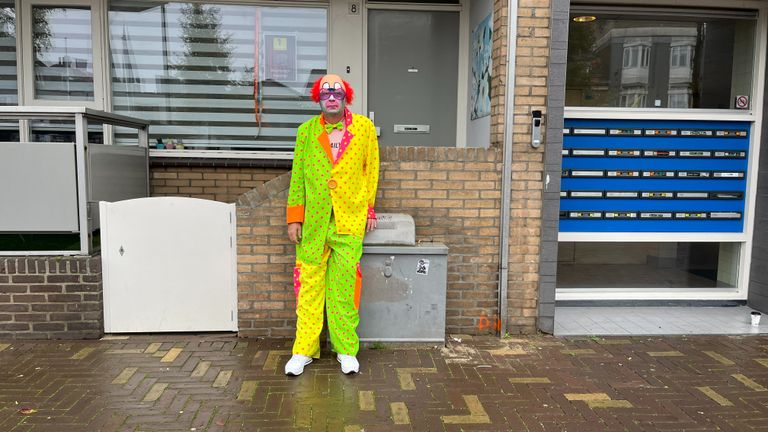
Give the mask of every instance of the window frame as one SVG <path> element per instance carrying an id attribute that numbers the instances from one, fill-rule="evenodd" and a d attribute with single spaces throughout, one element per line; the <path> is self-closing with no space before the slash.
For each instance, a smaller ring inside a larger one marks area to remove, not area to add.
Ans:
<path id="1" fill-rule="evenodd" d="M 686 68 L 690 66 L 691 62 L 692 52 L 692 46 L 685 44 L 678 44 L 670 47 L 670 67 L 682 68 Z M 685 64 L 681 64 L 681 59 L 685 59 Z"/>
<path id="2" fill-rule="evenodd" d="M 649 64 L 650 47 L 644 43 L 641 42 L 637 43 L 633 43 L 623 47 L 622 69 L 631 69 L 636 68 L 647 69 Z"/>
<path id="3" fill-rule="evenodd" d="M 20 105 L 45 106 L 80 106 L 100 110 L 107 110 L 105 78 L 105 60 L 102 39 L 104 35 L 103 6 L 107 0 L 17 0 L 17 59 L 19 59 L 17 69 L 19 80 L 18 86 L 20 90 L 19 99 Z M 32 32 L 32 10 L 34 6 L 69 7 L 89 7 L 91 12 L 91 44 L 93 63 L 93 79 L 94 97 L 93 101 L 83 100 L 64 100 L 40 99 L 35 97 L 35 83 Z"/>

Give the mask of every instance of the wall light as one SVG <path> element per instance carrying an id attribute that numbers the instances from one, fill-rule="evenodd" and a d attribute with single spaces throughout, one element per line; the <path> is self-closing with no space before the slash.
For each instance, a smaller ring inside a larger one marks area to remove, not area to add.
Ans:
<path id="1" fill-rule="evenodd" d="M 594 20 L 598 19 L 594 16 L 575 16 L 577 17 L 573 17 L 573 21 L 576 22 L 583 23 L 596 21 Z"/>

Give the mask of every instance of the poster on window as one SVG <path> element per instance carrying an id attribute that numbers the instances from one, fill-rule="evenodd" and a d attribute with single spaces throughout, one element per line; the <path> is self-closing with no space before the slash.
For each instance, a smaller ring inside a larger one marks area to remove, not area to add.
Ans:
<path id="1" fill-rule="evenodd" d="M 470 99 L 471 97 L 471 119 L 473 120 L 490 115 L 491 60 L 492 38 L 492 17 L 490 13 L 486 18 L 481 21 L 473 31 L 471 39 L 472 84 Z"/>
<path id="2" fill-rule="evenodd" d="M 265 45 L 265 79 L 270 80 L 284 82 L 293 82 L 297 80 L 297 60 L 296 35 L 287 35 L 267 34 L 264 39 Z"/>

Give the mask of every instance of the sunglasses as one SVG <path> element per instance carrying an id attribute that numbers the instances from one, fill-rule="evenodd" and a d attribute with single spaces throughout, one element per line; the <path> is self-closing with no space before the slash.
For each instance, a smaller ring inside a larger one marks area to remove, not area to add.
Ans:
<path id="1" fill-rule="evenodd" d="M 344 90 L 340 89 L 336 89 L 332 90 L 320 90 L 319 95 L 320 100 L 328 100 L 332 95 L 335 100 L 341 100 L 345 98 L 345 94 Z"/>

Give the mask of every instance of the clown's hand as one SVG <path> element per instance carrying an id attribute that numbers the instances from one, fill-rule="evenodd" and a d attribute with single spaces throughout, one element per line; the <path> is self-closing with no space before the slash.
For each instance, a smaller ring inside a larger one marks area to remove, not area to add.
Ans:
<path id="1" fill-rule="evenodd" d="M 377 227 L 377 219 L 375 218 L 368 218 L 367 221 L 366 228 L 366 232 L 369 232 L 375 230 Z"/>
<path id="2" fill-rule="evenodd" d="M 288 224 L 288 237 L 292 243 L 297 244 L 301 241 L 302 233 L 302 224 L 298 222 Z"/>

